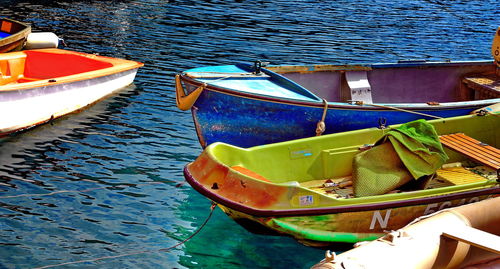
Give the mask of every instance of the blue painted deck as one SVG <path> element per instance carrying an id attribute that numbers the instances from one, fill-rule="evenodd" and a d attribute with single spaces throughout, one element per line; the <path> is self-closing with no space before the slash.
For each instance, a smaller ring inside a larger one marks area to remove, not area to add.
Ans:
<path id="1" fill-rule="evenodd" d="M 0 39 L 10 36 L 10 34 L 9 33 L 1 32 L 0 30 Z"/>
<path id="2" fill-rule="evenodd" d="M 279 75 L 266 70 L 265 73 L 262 73 L 262 77 L 255 76 L 249 77 L 244 77 L 244 76 L 252 73 L 251 65 L 241 64 L 239 65 L 215 66 L 196 68 L 188 70 L 186 72 L 194 75 L 199 74 L 212 75 L 217 77 L 209 78 L 199 78 L 198 80 L 209 84 L 241 92 L 271 97 L 275 97 L 305 101 L 317 101 L 321 100 L 306 89 Z"/>

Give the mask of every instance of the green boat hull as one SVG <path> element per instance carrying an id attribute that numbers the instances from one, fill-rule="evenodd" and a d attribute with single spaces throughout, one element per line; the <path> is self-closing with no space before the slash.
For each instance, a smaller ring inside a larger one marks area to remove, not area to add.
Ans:
<path id="1" fill-rule="evenodd" d="M 322 246 L 339 242 L 350 243 L 375 239 L 385 231 L 399 229 L 417 217 L 435 212 L 441 209 L 465 204 L 500 195 L 500 188 L 496 177 L 482 177 L 471 172 L 462 177 L 461 182 L 441 180 L 440 171 L 432 187 L 421 190 L 406 191 L 362 197 L 347 196 L 340 188 L 338 193 L 329 193 L 312 186 L 328 179 L 344 178 L 352 175 L 352 158 L 368 144 L 373 144 L 388 131 L 373 128 L 367 129 L 266 145 L 245 149 L 222 143 L 216 143 L 209 146 L 194 162 L 187 165 L 184 170 L 185 178 L 196 190 L 218 204 L 226 214 L 253 231 L 266 231 L 291 236 L 308 245 Z M 440 135 L 460 132 L 495 147 L 500 140 L 500 120 L 498 115 L 491 115 L 484 116 L 473 115 L 439 120 L 429 121 Z M 449 157 L 448 164 L 468 161 L 466 156 L 449 149 L 445 149 Z"/>

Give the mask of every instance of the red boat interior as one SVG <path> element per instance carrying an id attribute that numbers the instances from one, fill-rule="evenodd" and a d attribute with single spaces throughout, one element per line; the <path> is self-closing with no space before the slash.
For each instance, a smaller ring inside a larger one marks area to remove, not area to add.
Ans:
<path id="1" fill-rule="evenodd" d="M 7 54 L 0 58 L 0 85 L 4 85 L 12 83 L 25 83 L 39 80 L 54 79 L 61 77 L 73 75 L 102 69 L 112 67 L 113 64 L 88 57 L 88 56 L 77 54 L 55 53 L 40 51 L 24 51 L 22 52 Z"/>

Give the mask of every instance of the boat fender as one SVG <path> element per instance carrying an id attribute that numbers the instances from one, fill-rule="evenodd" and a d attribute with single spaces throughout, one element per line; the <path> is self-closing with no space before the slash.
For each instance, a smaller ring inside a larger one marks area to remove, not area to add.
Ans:
<path id="1" fill-rule="evenodd" d="M 491 53 L 494 58 L 495 61 L 497 66 L 497 69 L 500 68 L 500 27 L 498 27 L 492 43 Z"/>
<path id="2" fill-rule="evenodd" d="M 51 32 L 39 32 L 35 33 L 31 33 L 28 35 L 24 49 L 28 50 L 32 49 L 53 48 L 57 48 L 59 44 L 59 37 L 55 34 Z"/>

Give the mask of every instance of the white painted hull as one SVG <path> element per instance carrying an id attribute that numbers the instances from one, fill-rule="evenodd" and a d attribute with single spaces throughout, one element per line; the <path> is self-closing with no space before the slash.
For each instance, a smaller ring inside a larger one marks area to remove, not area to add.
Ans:
<path id="1" fill-rule="evenodd" d="M 50 120 L 79 110 L 98 101 L 99 100 L 132 83 L 139 68 L 137 68 L 114 74 L 72 82 L 32 88 L 26 89 L 0 92 L 0 136 L 18 131 L 44 123 Z"/>

